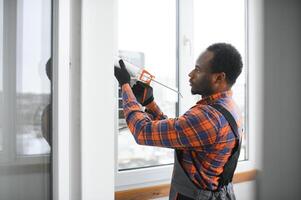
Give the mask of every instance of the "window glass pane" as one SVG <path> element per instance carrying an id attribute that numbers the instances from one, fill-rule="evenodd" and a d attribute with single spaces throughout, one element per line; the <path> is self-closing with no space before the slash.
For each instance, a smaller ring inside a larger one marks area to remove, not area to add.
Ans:
<path id="1" fill-rule="evenodd" d="M 17 56 L 17 86 L 16 84 L 17 92 L 17 153 L 22 155 L 45 154 L 50 154 L 49 140 L 50 141 L 49 123 L 50 101 L 51 85 L 49 75 L 46 70 L 47 62 L 50 62 L 51 52 L 51 16 L 50 1 L 33 0 L 29 1 L 24 1 L 22 7 L 19 7 L 18 26 L 17 45 L 18 49 Z"/>
<path id="2" fill-rule="evenodd" d="M 242 56 L 244 64 L 243 70 L 237 81 L 233 87 L 233 97 L 243 113 L 244 127 L 245 126 L 246 112 L 246 101 L 245 103 L 246 95 L 246 61 L 245 50 L 246 46 L 245 29 L 245 4 L 244 0 L 229 0 L 225 1 L 221 0 L 193 0 L 194 18 L 194 59 L 196 60 L 200 53 L 213 43 L 222 42 L 230 43 L 235 46 Z M 244 134 L 242 145 L 240 161 L 246 159 L 246 134 Z"/>
<path id="3" fill-rule="evenodd" d="M 135 64 L 145 66 L 145 69 L 155 76 L 157 80 L 176 89 L 176 0 L 123 0 L 118 2 L 119 4 L 118 13 L 118 47 L 121 55 L 126 57 Z M 120 128 L 118 136 L 118 159 L 119 169 L 125 169 L 150 166 L 173 163 L 173 151 L 169 149 L 163 148 L 142 146 L 136 144 L 134 139 L 129 131 L 124 125 L 124 121 L 122 121 L 122 112 L 120 109 Z M 176 113 L 177 94 L 153 82 L 150 85 L 154 88 L 154 96 L 157 103 L 165 114 L 171 117 L 175 117 Z"/>

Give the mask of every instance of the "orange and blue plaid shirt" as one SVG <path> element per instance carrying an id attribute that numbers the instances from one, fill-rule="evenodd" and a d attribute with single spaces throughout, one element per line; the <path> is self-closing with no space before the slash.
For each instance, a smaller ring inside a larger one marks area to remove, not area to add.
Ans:
<path id="1" fill-rule="evenodd" d="M 179 161 L 184 169 L 195 184 L 203 189 L 214 190 L 218 187 L 219 176 L 222 172 L 224 166 L 237 142 L 229 124 L 222 114 L 209 105 L 215 104 L 219 104 L 223 106 L 232 114 L 238 125 L 240 136 L 242 124 L 240 112 L 232 97 L 232 90 L 212 95 L 201 100 L 180 117 L 176 118 L 167 118 L 154 101 L 147 106 L 145 112 L 137 101 L 133 93 L 129 84 L 124 84 L 122 87 L 123 109 L 127 124 L 135 139 L 138 144 L 145 145 L 177 149 L 182 151 L 182 157 Z"/>

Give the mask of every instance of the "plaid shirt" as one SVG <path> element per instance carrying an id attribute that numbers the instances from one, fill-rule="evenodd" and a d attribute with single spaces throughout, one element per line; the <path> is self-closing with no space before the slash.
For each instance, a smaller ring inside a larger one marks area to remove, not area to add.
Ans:
<path id="1" fill-rule="evenodd" d="M 222 114 L 209 105 L 214 104 L 221 104 L 232 114 L 236 121 L 239 128 L 239 133 L 241 134 L 242 121 L 239 110 L 232 98 L 232 90 L 212 95 L 201 100 L 194 106 L 188 110 L 185 114 L 177 118 L 167 118 L 162 112 L 154 101 L 147 106 L 145 112 L 137 101 L 133 93 L 129 84 L 122 85 L 122 93 L 124 114 L 129 128 L 138 144 L 145 145 L 177 149 L 182 150 L 182 157 L 179 161 L 184 169 L 195 184 L 203 189 L 213 190 L 217 189 L 219 177 L 223 170 L 223 167 L 230 156 L 232 150 L 236 144 L 235 136 L 231 129 L 229 124 Z"/>

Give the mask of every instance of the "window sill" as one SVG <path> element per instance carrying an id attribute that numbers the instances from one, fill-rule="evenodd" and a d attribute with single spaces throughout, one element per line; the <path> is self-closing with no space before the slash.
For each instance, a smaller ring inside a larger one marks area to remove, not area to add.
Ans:
<path id="1" fill-rule="evenodd" d="M 115 192 L 115 200 L 145 200 L 159 198 L 168 196 L 169 192 L 170 184 L 164 184 L 162 185 L 155 186 L 149 187 L 145 187 L 143 188 L 126 190 Z M 233 183 L 240 183 L 248 181 L 255 180 L 257 172 L 257 171 L 258 170 L 255 169 L 244 172 L 236 173 L 233 179 Z"/>

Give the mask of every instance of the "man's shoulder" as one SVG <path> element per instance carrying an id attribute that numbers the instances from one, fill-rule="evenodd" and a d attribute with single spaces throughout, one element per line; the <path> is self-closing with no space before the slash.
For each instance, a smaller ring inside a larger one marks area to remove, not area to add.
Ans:
<path id="1" fill-rule="evenodd" d="M 209 119 L 218 122 L 216 121 L 220 121 L 221 114 L 211 105 L 209 104 L 197 104 L 194 106 L 185 113 L 189 115 L 196 115 L 200 117 L 200 119 Z"/>

